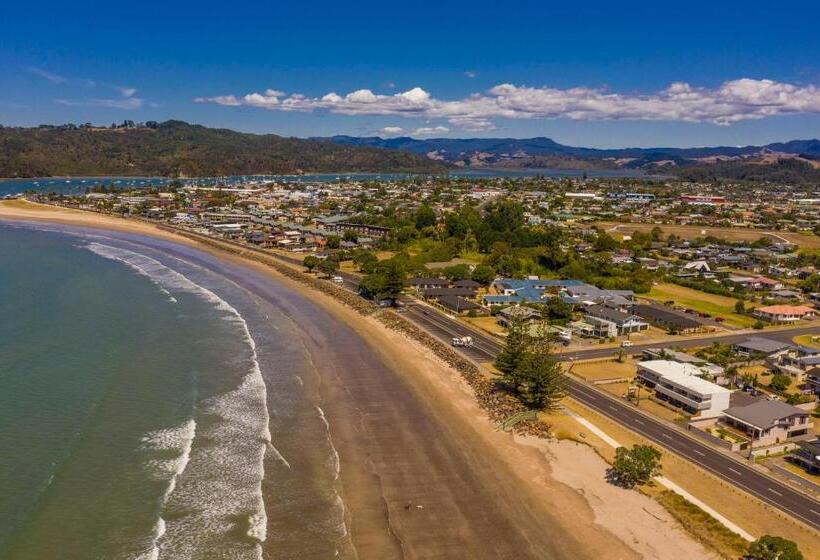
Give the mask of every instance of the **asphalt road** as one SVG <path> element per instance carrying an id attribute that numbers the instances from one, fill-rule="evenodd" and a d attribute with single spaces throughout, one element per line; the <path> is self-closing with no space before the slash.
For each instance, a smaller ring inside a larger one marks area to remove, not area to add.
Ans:
<path id="1" fill-rule="evenodd" d="M 820 502 L 749 466 L 741 460 L 722 453 L 688 436 L 681 430 L 653 419 L 639 411 L 632 405 L 577 380 L 570 378 L 568 389 L 570 396 L 583 404 L 666 449 L 682 457 L 815 529 L 820 531 Z M 474 346 L 458 350 L 478 362 L 493 361 L 502 346 L 498 341 L 463 324 L 434 308 L 421 304 L 412 304 L 405 307 L 404 316 L 449 345 L 453 337 L 472 336 Z M 749 334 L 727 334 L 704 339 L 675 341 L 674 346 L 683 348 L 696 346 L 715 341 L 734 342 L 749 338 Z M 569 360 L 611 356 L 615 350 L 611 348 L 599 348 L 562 353 L 558 359 Z M 804 327 L 760 334 L 764 337 L 788 341 L 798 334 L 820 334 L 820 327 Z M 357 277 L 342 272 L 343 286 L 353 291 L 358 291 Z M 635 352 L 659 345 L 659 343 L 632 346 L 628 351 Z M 287 263 L 302 265 L 300 259 L 275 255 Z M 271 252 L 263 252 L 270 257 Z"/>
<path id="2" fill-rule="evenodd" d="M 820 529 L 820 502 L 752 468 L 741 461 L 728 456 L 686 435 L 677 429 L 655 420 L 637 411 L 635 407 L 580 381 L 570 379 L 568 389 L 571 397 L 631 430 L 701 467 L 717 476 L 816 529 Z M 502 346 L 498 342 L 426 306 L 414 305 L 404 315 L 447 343 L 454 336 L 472 336 L 475 344 L 470 348 L 459 349 L 468 356 L 480 362 L 492 361 Z M 796 334 L 819 333 L 820 329 L 813 327 L 777 332 L 778 338 L 789 339 Z M 746 339 L 749 335 L 714 337 L 724 342 Z M 578 352 L 583 357 L 589 357 L 594 352 Z M 603 355 L 613 355 L 611 347 Z M 636 346 L 629 350 L 639 350 L 642 346 Z"/>

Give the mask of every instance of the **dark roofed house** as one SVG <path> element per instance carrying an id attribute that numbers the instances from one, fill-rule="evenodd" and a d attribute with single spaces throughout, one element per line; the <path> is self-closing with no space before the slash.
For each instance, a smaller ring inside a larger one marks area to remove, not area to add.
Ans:
<path id="1" fill-rule="evenodd" d="M 648 328 L 648 324 L 644 322 L 637 316 L 601 305 L 593 305 L 587 308 L 585 319 L 588 322 L 604 322 L 609 323 L 614 326 L 614 331 L 619 335 L 640 331 Z"/>
<path id="2" fill-rule="evenodd" d="M 474 290 L 478 290 L 482 285 L 471 279 L 464 279 L 453 282 L 453 286 L 457 288 L 465 288 Z"/>
<path id="3" fill-rule="evenodd" d="M 670 330 L 674 330 L 681 333 L 694 332 L 701 329 L 703 326 L 700 322 L 692 318 L 655 305 L 637 304 L 632 307 L 631 311 L 648 322 L 658 327 Z"/>
<path id="4" fill-rule="evenodd" d="M 421 290 L 437 288 L 448 288 L 451 284 L 450 280 L 444 278 L 422 277 L 416 277 L 409 280 L 408 284 L 412 287 L 418 290 Z"/>
<path id="5" fill-rule="evenodd" d="M 724 422 L 729 425 L 745 433 L 753 438 L 752 447 L 758 447 L 782 443 L 793 438 L 813 434 L 813 425 L 807 411 L 778 400 L 761 400 L 748 405 L 731 407 L 724 412 Z"/>
<path id="6" fill-rule="evenodd" d="M 479 310 L 483 308 L 475 303 L 458 296 L 452 295 L 444 295 L 436 299 L 438 303 L 445 308 L 458 313 L 463 313 L 472 310 Z"/>
<path id="7" fill-rule="evenodd" d="M 812 441 L 798 442 L 798 449 L 794 450 L 787 457 L 788 460 L 801 466 L 807 471 L 812 474 L 820 474 L 820 439 L 816 439 Z"/>
<path id="8" fill-rule="evenodd" d="M 791 343 L 779 341 L 762 337 L 751 337 L 741 342 L 735 343 L 732 348 L 736 353 L 747 355 L 762 354 L 768 356 L 792 347 Z"/>
<path id="9" fill-rule="evenodd" d="M 467 288 L 449 287 L 444 287 L 442 288 L 430 288 L 421 290 L 421 294 L 426 298 L 440 298 L 446 296 L 453 296 L 471 298 L 475 296 L 475 291 Z"/>

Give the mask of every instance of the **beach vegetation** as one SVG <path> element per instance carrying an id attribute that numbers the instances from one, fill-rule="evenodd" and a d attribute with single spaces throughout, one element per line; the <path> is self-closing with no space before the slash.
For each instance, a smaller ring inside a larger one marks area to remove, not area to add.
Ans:
<path id="1" fill-rule="evenodd" d="M 652 478 L 661 473 L 661 452 L 651 445 L 634 444 L 632 448 L 620 447 L 616 449 L 615 459 L 608 474 L 609 479 L 613 482 L 626 488 L 633 488 L 638 485 L 646 484 Z"/>
<path id="2" fill-rule="evenodd" d="M 787 539 L 781 537 L 769 535 L 764 535 L 751 544 L 746 558 L 750 560 L 803 560 L 804 556 L 800 551 L 796 543 Z"/>

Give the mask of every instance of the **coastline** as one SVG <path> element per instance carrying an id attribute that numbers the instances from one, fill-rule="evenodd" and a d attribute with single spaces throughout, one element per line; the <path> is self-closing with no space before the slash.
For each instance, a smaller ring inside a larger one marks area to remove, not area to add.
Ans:
<path id="1" fill-rule="evenodd" d="M 588 447 L 566 442 L 554 443 L 496 432 L 460 375 L 421 345 L 317 291 L 303 285 L 262 264 L 161 229 L 154 225 L 84 212 L 23 203 L 23 207 L 0 204 L 0 218 L 53 222 L 68 225 L 102 228 L 155 237 L 197 248 L 236 268 L 253 270 L 288 288 L 346 327 L 335 332 L 311 331 L 304 339 L 320 373 L 315 386 L 341 460 L 341 485 L 350 520 L 351 533 L 359 558 L 591 558 L 605 555 L 610 558 L 700 558 L 712 556 L 678 527 L 658 504 L 635 493 L 631 493 L 603 484 L 603 461 Z M 305 314 L 307 324 L 323 321 L 321 313 L 300 311 L 288 301 L 289 311 Z M 362 343 L 370 355 L 361 355 Z"/>

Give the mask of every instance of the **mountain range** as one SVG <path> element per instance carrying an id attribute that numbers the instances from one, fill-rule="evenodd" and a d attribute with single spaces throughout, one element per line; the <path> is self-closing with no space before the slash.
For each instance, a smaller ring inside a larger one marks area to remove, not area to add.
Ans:
<path id="1" fill-rule="evenodd" d="M 0 177 L 85 176 L 204 176 L 325 172 L 442 172 L 448 165 L 411 152 L 306 139 L 288 138 L 271 134 L 252 134 L 212 128 L 172 120 L 160 123 L 152 122 L 138 125 L 130 122 L 103 128 L 90 125 L 45 125 L 33 128 L 0 127 Z"/>
<path id="2" fill-rule="evenodd" d="M 782 159 L 796 159 L 814 167 L 820 159 L 820 140 L 796 140 L 759 146 L 730 147 L 726 146 L 693 148 L 638 148 L 602 149 L 567 146 L 545 137 L 523 139 L 509 138 L 429 139 L 334 136 L 324 139 L 338 144 L 384 148 L 411 152 L 458 166 L 485 167 L 606 168 L 642 168 L 654 170 L 665 167 L 705 165 L 727 162 L 762 163 L 770 164 Z"/>

